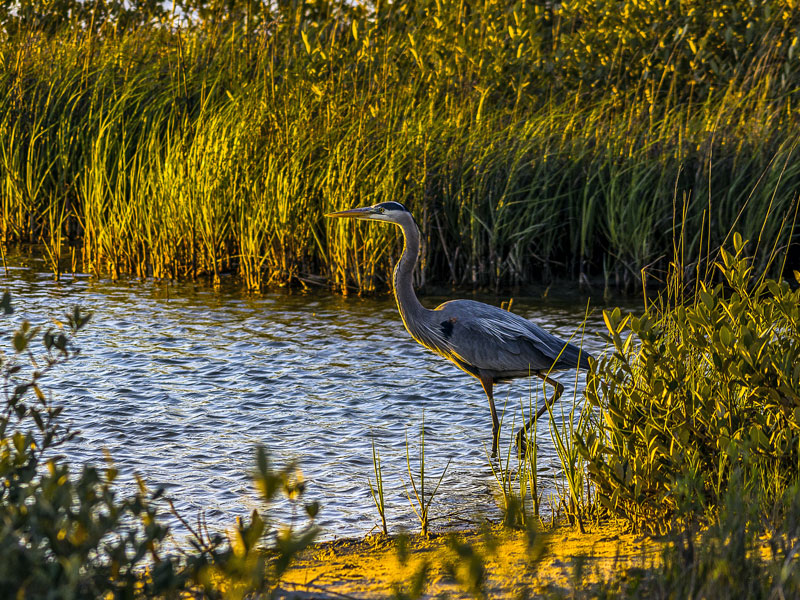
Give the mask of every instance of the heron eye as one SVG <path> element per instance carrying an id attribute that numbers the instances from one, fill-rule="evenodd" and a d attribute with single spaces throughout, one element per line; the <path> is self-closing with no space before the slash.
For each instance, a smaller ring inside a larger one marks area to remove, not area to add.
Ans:
<path id="1" fill-rule="evenodd" d="M 383 214 L 386 212 L 384 208 L 380 208 L 380 213 Z"/>

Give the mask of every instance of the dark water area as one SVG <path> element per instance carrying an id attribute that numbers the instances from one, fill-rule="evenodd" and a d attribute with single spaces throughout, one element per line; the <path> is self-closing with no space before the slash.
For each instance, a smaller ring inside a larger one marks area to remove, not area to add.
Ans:
<path id="1" fill-rule="evenodd" d="M 366 535 L 380 522 L 366 482 L 373 477 L 372 439 L 382 459 L 390 530 L 419 530 L 404 490 L 411 491 L 406 463 L 406 435 L 411 447 L 412 465 L 416 463 L 418 435 L 424 416 L 426 467 L 431 487 L 449 460 L 450 466 L 431 510 L 433 527 L 466 524 L 498 516 L 495 481 L 486 452 L 492 442 L 489 405 L 478 381 L 414 342 L 405 331 L 392 298 L 348 298 L 322 293 L 268 293 L 252 296 L 233 286 L 216 290 L 203 284 L 131 281 L 114 282 L 76 275 L 57 284 L 37 259 L 12 257 L 2 287 L 12 292 L 16 313 L 2 322 L 2 344 L 10 344 L 10 330 L 24 319 L 45 325 L 77 305 L 94 313 L 91 324 L 78 336 L 81 356 L 46 377 L 41 386 L 65 407 L 63 417 L 80 435 L 59 450 L 73 463 L 103 464 L 106 449 L 120 471 L 121 494 L 134 489 L 134 472 L 152 488 L 162 486 L 189 523 L 202 513 L 213 531 L 233 525 L 235 517 L 263 507 L 251 482 L 255 446 L 264 445 L 277 465 L 297 460 L 307 484 L 305 500 L 318 500 L 322 507 L 317 520 L 325 538 Z M 558 301 L 552 291 L 547 298 L 514 298 L 513 310 L 563 337 L 571 337 L 584 319 L 586 300 Z M 543 402 L 541 382 L 534 378 L 496 387 L 498 410 L 506 406 L 505 422 L 520 424 L 520 405 Z M 538 425 L 539 481 L 547 499 L 560 484 L 560 466 L 546 419 Z M 584 378 L 573 371 L 555 375 L 566 389 L 554 413 L 559 419 L 581 400 Z M 602 314 L 598 304 L 588 318 L 583 346 L 593 353 L 602 352 Z M 269 508 L 274 523 L 292 519 L 292 506 L 281 501 Z M 180 540 L 185 532 L 174 516 L 163 515 Z M 511 441 L 510 427 L 504 427 L 500 452 L 505 453 Z M 449 297 L 422 297 L 423 303 L 431 308 Z M 499 304 L 500 298 L 477 298 Z"/>

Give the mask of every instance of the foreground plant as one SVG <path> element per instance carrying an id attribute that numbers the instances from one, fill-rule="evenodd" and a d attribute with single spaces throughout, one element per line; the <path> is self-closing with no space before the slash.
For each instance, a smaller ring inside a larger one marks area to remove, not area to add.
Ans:
<path id="1" fill-rule="evenodd" d="M 65 326 L 43 330 L 24 320 L 12 337 L 12 353 L 0 355 L 4 405 L 0 414 L 0 543 L 0 597 L 43 597 L 50 592 L 65 597 L 100 597 L 107 592 L 132 595 L 137 588 L 148 595 L 181 585 L 173 561 L 162 559 L 160 545 L 168 530 L 158 523 L 153 502 L 161 494 L 148 492 L 144 485 L 132 497 L 117 499 L 113 486 L 118 473 L 112 465 L 102 470 L 86 465 L 76 472 L 66 463 L 53 457 L 53 449 L 71 440 L 73 433 L 59 423 L 60 407 L 56 406 L 40 387 L 48 372 L 73 359 L 80 352 L 74 345 L 75 335 L 89 323 L 90 316 L 76 308 L 65 320 Z M 13 312 L 10 295 L 3 295 L 2 308 L 6 315 Z M 142 581 L 141 570 L 148 562 L 152 564 L 151 579 Z"/>
<path id="2" fill-rule="evenodd" d="M 768 505 L 798 481 L 800 462 L 800 289 L 755 274 L 739 234 L 733 240 L 734 254 L 723 251 L 716 265 L 725 282 L 712 287 L 701 284 L 687 302 L 675 293 L 662 305 L 651 305 L 642 317 L 623 316 L 618 309 L 605 313 L 607 339 L 613 350 L 588 377 L 586 397 L 593 409 L 593 428 L 577 440 L 597 492 L 597 499 L 610 514 L 623 518 L 636 530 L 667 531 L 673 516 L 701 515 L 720 506 L 733 472 L 739 472 L 741 481 L 758 492 L 755 496 Z M 693 510 L 681 510 L 684 502 L 691 502 Z"/>
<path id="3" fill-rule="evenodd" d="M 621 600 L 683 598 L 701 598 L 708 600 L 796 598 L 800 597 L 800 489 L 795 485 L 790 486 L 782 497 L 767 499 L 758 488 L 747 485 L 740 470 L 733 469 L 730 488 L 723 494 L 718 512 L 701 530 L 683 526 L 677 527 L 662 540 L 662 548 L 657 556 L 642 557 L 642 565 L 634 568 L 614 569 L 611 574 L 600 572 L 587 561 L 572 573 L 568 591 L 553 585 L 549 586 L 547 597 L 553 598 L 588 599 L 603 598 Z M 687 517 L 682 511 L 691 509 L 685 505 L 677 511 Z M 595 582 L 587 584 L 586 574 Z"/>
<path id="4" fill-rule="evenodd" d="M 384 482 L 380 456 L 375 446 L 375 441 L 373 436 L 372 443 L 373 465 L 375 476 L 375 483 L 374 488 L 371 480 L 368 480 L 369 489 L 373 500 L 380 515 L 383 534 L 388 535 L 386 519 L 386 509 L 384 493 Z"/>
<path id="5" fill-rule="evenodd" d="M 202 590 L 210 597 L 241 598 L 248 597 L 256 592 L 271 593 L 286 571 L 295 555 L 309 545 L 319 532 L 313 521 L 320 509 L 316 502 L 303 504 L 303 509 L 309 519 L 303 527 L 296 528 L 293 519 L 291 524 L 273 527 L 268 518 L 268 513 L 253 510 L 249 520 L 238 519 L 234 527 L 228 530 L 226 541 L 220 534 L 210 537 L 193 530 L 192 546 L 200 553 L 188 557 L 184 572 L 191 585 L 186 587 Z M 276 470 L 271 467 L 269 456 L 263 447 L 257 447 L 255 484 L 267 506 L 278 498 L 282 492 L 296 506 L 301 500 L 305 489 L 302 477 L 295 464 L 290 463 L 281 469 Z"/>
<path id="6" fill-rule="evenodd" d="M 418 470 L 418 475 L 416 481 L 411 468 L 410 453 L 408 440 L 406 435 L 406 449 L 407 467 L 410 481 L 414 495 L 414 502 L 406 488 L 406 492 L 409 502 L 421 525 L 423 535 L 427 537 L 429 533 L 429 511 L 437 492 L 448 469 L 450 464 L 450 459 L 445 466 L 433 490 L 426 497 L 425 486 L 426 476 L 425 459 L 424 414 L 423 419 L 420 429 L 420 434 Z"/>
<path id="7" fill-rule="evenodd" d="M 424 558 L 417 563 L 415 567 L 408 576 L 392 583 L 393 598 L 396 600 L 416 600 L 421 597 L 425 592 L 429 582 L 429 575 L 433 564 L 426 558 Z M 400 534 L 395 539 L 395 549 L 399 566 L 404 570 L 408 568 L 410 555 L 409 540 L 408 536 L 404 534 Z"/>

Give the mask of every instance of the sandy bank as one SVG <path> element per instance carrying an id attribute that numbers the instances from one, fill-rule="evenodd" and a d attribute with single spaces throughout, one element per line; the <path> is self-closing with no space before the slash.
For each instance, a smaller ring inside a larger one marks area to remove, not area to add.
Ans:
<path id="1" fill-rule="evenodd" d="M 658 556 L 660 545 L 654 539 L 606 530 L 589 530 L 585 534 L 563 527 L 535 534 L 532 546 L 525 532 L 508 531 L 497 527 L 485 532 L 461 532 L 455 539 L 449 534 L 436 534 L 427 539 L 417 536 L 408 537 L 405 561 L 396 539 L 374 536 L 359 540 L 345 539 L 315 545 L 300 556 L 283 579 L 277 596 L 285 598 L 351 598 L 366 599 L 395 597 L 398 591 L 410 594 L 416 575 L 425 580 L 423 597 L 470 598 L 469 585 L 481 587 L 488 597 L 505 598 L 533 596 L 557 588 L 566 591 L 578 583 L 582 586 L 623 576 L 631 570 L 651 566 Z M 458 547 L 463 553 L 459 558 Z"/>

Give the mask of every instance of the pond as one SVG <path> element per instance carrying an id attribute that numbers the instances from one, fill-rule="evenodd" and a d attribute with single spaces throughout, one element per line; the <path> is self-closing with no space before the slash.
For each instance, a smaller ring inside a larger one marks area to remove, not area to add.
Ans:
<path id="1" fill-rule="evenodd" d="M 416 464 L 419 432 L 424 417 L 426 471 L 432 483 L 451 462 L 431 510 L 433 527 L 474 522 L 497 515 L 496 486 L 487 451 L 492 443 L 489 405 L 478 381 L 414 342 L 404 329 L 392 297 L 343 297 L 322 293 L 270 293 L 250 295 L 233 285 L 216 290 L 203 284 L 131 280 L 116 282 L 77 275 L 56 283 L 37 258 L 10 258 L 9 272 L 2 285 L 12 292 L 16 313 L 5 321 L 5 334 L 25 317 L 36 325 L 61 316 L 76 304 L 94 313 L 91 324 L 79 335 L 80 357 L 48 376 L 41 386 L 65 406 L 63 417 L 80 434 L 60 451 L 72 462 L 102 464 L 107 449 L 120 471 L 122 492 L 133 490 L 135 472 L 153 488 L 160 485 L 189 523 L 202 513 L 213 531 L 232 525 L 235 517 L 263 507 L 251 483 L 255 446 L 264 445 L 277 465 L 298 462 L 307 484 L 305 498 L 322 504 L 318 519 L 323 539 L 369 534 L 380 521 L 366 482 L 373 478 L 372 439 L 383 462 L 389 530 L 419 530 L 405 492 L 410 489 L 406 460 L 406 438 L 410 444 L 412 465 Z M 515 298 L 512 309 L 565 338 L 572 335 L 584 319 L 585 299 Z M 520 424 L 519 406 L 542 401 L 541 382 L 533 378 L 495 387 L 498 411 L 506 404 L 505 422 Z M 547 497 L 558 480 L 560 466 L 545 418 L 538 426 L 540 487 Z M 555 376 L 566 388 L 555 412 L 558 417 L 580 399 L 584 378 L 572 371 Z M 597 354 L 601 349 L 602 312 L 596 308 L 587 321 L 584 347 Z M 292 507 L 278 502 L 269 513 L 274 522 L 289 522 Z M 164 514 L 179 540 L 185 532 L 173 516 Z M 447 297 L 422 297 L 423 304 L 433 308 Z M 512 437 L 506 425 L 500 451 L 505 454 Z M 478 298 L 499 304 L 500 299 Z"/>

